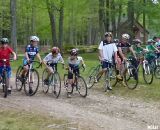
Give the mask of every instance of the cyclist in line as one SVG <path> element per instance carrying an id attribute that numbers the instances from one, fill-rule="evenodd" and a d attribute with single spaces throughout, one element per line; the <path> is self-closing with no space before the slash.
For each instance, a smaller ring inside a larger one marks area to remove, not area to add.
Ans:
<path id="1" fill-rule="evenodd" d="M 157 55 L 156 54 L 155 52 L 158 52 L 159 54 L 160 51 L 154 46 L 155 42 L 153 39 L 148 39 L 148 42 L 147 40 L 148 46 L 147 44 L 146 48 L 148 52 L 145 57 L 146 57 L 146 60 L 150 63 L 155 60 Z"/>
<path id="2" fill-rule="evenodd" d="M 10 61 L 10 55 L 12 54 L 13 55 L 13 59 L 16 60 L 17 59 L 16 54 L 13 50 L 8 44 L 9 42 L 8 38 L 3 38 L 1 39 L 0 54 L 0 60 L 7 59 L 6 63 L 7 73 L 8 83 L 7 81 L 8 90 L 8 94 L 11 94 L 10 77 L 11 79 L 11 69 L 9 59 Z M 3 64 L 1 60 L 0 63 L 0 80 L 2 80 L 2 76 L 1 78 L 3 69 Z"/>
<path id="3" fill-rule="evenodd" d="M 137 58 L 135 52 L 132 47 L 130 43 L 129 42 L 130 36 L 127 34 L 122 34 L 121 39 L 121 40 L 118 45 L 118 48 L 119 56 L 121 60 L 121 62 L 118 69 L 121 74 L 123 80 L 122 84 L 124 84 L 122 85 L 126 87 L 127 85 L 125 81 L 125 77 L 124 77 L 127 71 L 127 68 L 126 63 L 129 52 L 131 52 L 134 57 L 131 57 L 134 63 L 136 64 L 134 64 L 136 67 L 137 63 Z"/>
<path id="4" fill-rule="evenodd" d="M 117 60 L 117 49 L 116 45 L 112 40 L 112 33 L 110 32 L 106 32 L 105 35 L 105 40 L 101 41 L 98 48 L 99 50 L 99 58 L 102 64 L 102 71 L 99 72 L 97 76 L 97 81 L 95 81 L 96 83 L 105 72 L 106 74 L 107 68 L 111 68 L 112 63 L 114 62 L 113 59 L 114 59 L 116 64 Z M 106 89 L 111 90 L 112 90 L 112 86 L 106 86 L 109 87 Z"/>
<path id="5" fill-rule="evenodd" d="M 22 81 L 24 81 L 24 79 L 29 69 L 29 63 L 32 63 L 33 59 L 34 61 L 35 55 L 39 60 L 41 64 L 42 62 L 41 57 L 39 53 L 39 49 L 37 45 L 39 42 L 39 38 L 36 36 L 31 36 L 30 39 L 30 44 L 27 45 L 25 49 L 25 55 L 23 61 L 23 69 L 21 77 L 22 77 Z M 34 92 L 33 91 L 31 87 L 30 86 L 29 91 L 30 94 Z M 32 78 L 31 79 L 32 81 Z"/>
<path id="6" fill-rule="evenodd" d="M 73 83 L 74 83 L 73 74 L 79 75 L 80 74 L 79 69 L 82 64 L 82 67 L 85 68 L 86 66 L 82 57 L 80 56 L 78 56 L 78 54 L 77 49 L 73 49 L 70 51 L 70 55 L 68 59 L 68 68 L 67 66 L 68 72 L 68 86 L 66 87 L 72 87 Z M 69 93 L 66 94 L 68 95 L 66 96 L 71 97 L 71 94 Z"/>
<path id="7" fill-rule="evenodd" d="M 51 53 L 48 54 L 43 60 L 43 62 L 48 71 L 48 73 L 47 77 L 44 81 L 44 82 L 47 86 L 49 83 L 49 76 L 53 73 L 54 73 L 53 67 L 55 66 L 56 71 L 55 69 L 56 72 L 57 70 L 57 66 L 58 62 L 61 62 L 63 65 L 64 67 L 64 61 L 60 53 L 60 49 L 58 47 L 54 47 L 51 49 Z M 46 63 L 50 62 L 49 63 L 49 64 Z"/>
<path id="8" fill-rule="evenodd" d="M 159 53 L 157 53 L 157 58 L 159 58 L 160 56 L 160 38 L 156 37 L 153 37 L 153 39 L 155 42 L 155 46 L 159 51 Z"/>

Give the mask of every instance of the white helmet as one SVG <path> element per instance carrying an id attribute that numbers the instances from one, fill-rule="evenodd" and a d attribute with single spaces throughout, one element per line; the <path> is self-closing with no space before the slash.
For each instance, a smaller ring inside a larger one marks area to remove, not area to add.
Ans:
<path id="1" fill-rule="evenodd" d="M 129 34 L 122 34 L 122 38 L 127 39 L 127 40 L 131 38 L 130 37 Z"/>
<path id="2" fill-rule="evenodd" d="M 31 36 L 30 39 L 30 41 L 35 41 L 39 42 L 39 38 L 36 36 Z"/>

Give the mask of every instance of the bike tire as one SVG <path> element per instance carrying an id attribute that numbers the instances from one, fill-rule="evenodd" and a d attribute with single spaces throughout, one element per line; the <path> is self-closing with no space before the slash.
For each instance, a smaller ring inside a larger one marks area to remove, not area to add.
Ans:
<path id="1" fill-rule="evenodd" d="M 129 78 L 125 80 L 127 81 L 126 84 L 127 82 L 127 86 L 129 89 L 133 89 L 132 90 L 136 88 L 138 84 L 138 72 L 136 68 L 132 65 L 130 65 L 128 69 L 129 69 Z"/>
<path id="2" fill-rule="evenodd" d="M 49 83 L 47 86 L 44 82 L 44 80 L 45 80 L 48 73 L 48 72 L 47 68 L 43 70 L 42 75 L 42 87 L 43 91 L 45 94 L 48 93 L 49 87 Z"/>
<path id="3" fill-rule="evenodd" d="M 94 86 L 95 83 L 95 79 L 97 75 L 98 74 L 97 69 L 98 68 L 94 67 L 92 68 L 91 68 L 89 72 L 90 72 L 89 76 L 87 78 L 87 88 L 90 89 Z"/>
<path id="4" fill-rule="evenodd" d="M 80 95 L 80 96 L 85 97 L 87 96 L 87 85 L 83 77 L 82 76 L 78 76 L 77 82 L 76 85 L 78 91 Z M 83 87 L 84 90 L 82 90 Z"/>
<path id="5" fill-rule="evenodd" d="M 4 76 L 2 80 L 3 85 L 1 86 L 3 86 L 4 98 L 7 98 L 8 92 L 7 79 L 7 72 L 5 70 L 4 75 Z"/>
<path id="6" fill-rule="evenodd" d="M 20 81 L 21 75 L 20 75 L 23 70 L 23 66 L 19 66 L 17 70 L 16 75 L 15 82 L 17 91 L 21 91 L 23 86 L 23 83 Z"/>
<path id="7" fill-rule="evenodd" d="M 154 73 L 156 79 L 160 79 L 160 66 L 158 66 L 160 65 L 156 66 Z"/>
<path id="8" fill-rule="evenodd" d="M 51 82 L 52 90 L 53 95 L 57 98 L 58 98 L 61 92 L 61 80 L 60 76 L 58 72 L 56 72 L 53 74 L 52 81 L 54 82 Z"/>
<path id="9" fill-rule="evenodd" d="M 35 95 L 38 90 L 38 87 L 39 87 L 39 74 L 38 71 L 36 69 L 33 69 L 31 70 L 32 74 L 35 73 L 36 76 L 37 76 L 37 80 L 34 79 L 35 82 L 31 83 L 31 82 L 28 82 L 24 84 L 24 90 L 27 96 L 32 96 Z M 29 90 L 32 87 L 32 93 L 29 93 Z M 33 89 L 33 85 L 35 85 L 34 89 Z M 28 77 L 27 77 L 27 80 L 28 80 Z M 32 75 L 33 76 L 33 75 Z M 33 78 L 33 77 L 32 77 Z M 36 83 L 37 83 L 37 84 Z M 36 85 L 35 84 L 36 84 Z"/>
<path id="10" fill-rule="evenodd" d="M 145 66 L 147 69 L 146 71 L 143 67 L 143 78 L 146 84 L 151 84 L 153 81 L 153 72 L 151 68 L 150 70 L 150 66 L 148 64 Z M 148 75 L 148 76 L 147 77 L 147 75 Z"/>

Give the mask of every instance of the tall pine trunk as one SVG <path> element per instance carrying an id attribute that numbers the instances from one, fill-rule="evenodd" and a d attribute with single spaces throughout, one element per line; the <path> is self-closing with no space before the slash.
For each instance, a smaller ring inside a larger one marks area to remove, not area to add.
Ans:
<path id="1" fill-rule="evenodd" d="M 16 19 L 16 0 L 10 0 L 10 4 L 11 16 L 11 41 L 14 51 L 17 52 L 17 34 Z"/>

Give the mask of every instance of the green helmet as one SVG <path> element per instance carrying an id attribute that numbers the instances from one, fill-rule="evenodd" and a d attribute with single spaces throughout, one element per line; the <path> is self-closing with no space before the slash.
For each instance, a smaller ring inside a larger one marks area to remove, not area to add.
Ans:
<path id="1" fill-rule="evenodd" d="M 3 44 L 5 43 L 9 43 L 9 42 L 8 38 L 2 38 L 0 42 Z"/>

